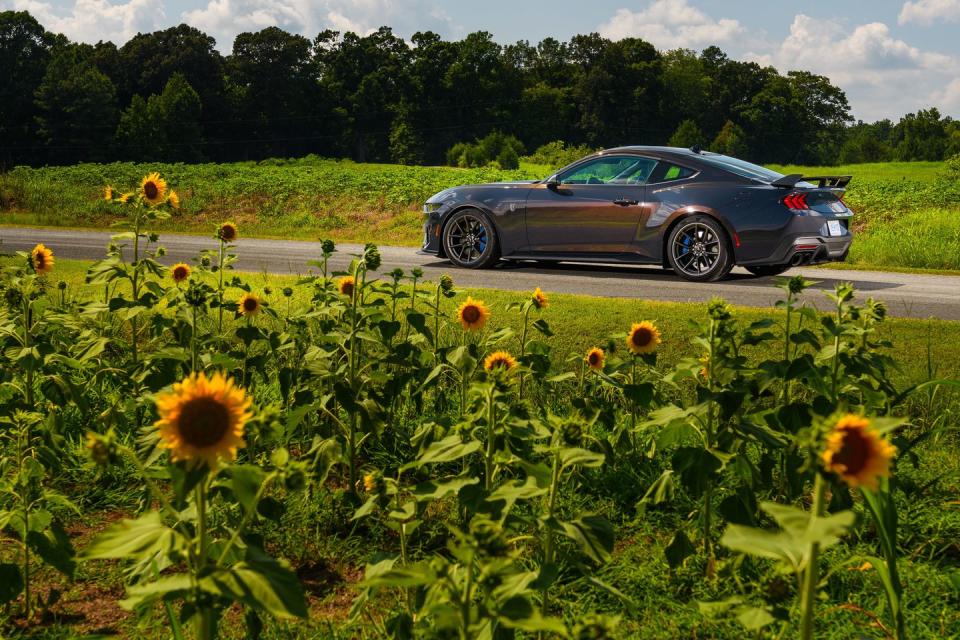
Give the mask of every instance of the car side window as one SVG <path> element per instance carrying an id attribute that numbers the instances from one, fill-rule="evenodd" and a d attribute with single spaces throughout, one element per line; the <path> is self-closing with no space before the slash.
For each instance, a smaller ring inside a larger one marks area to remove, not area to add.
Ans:
<path id="1" fill-rule="evenodd" d="M 646 182 L 657 164 L 654 160 L 637 156 L 604 156 L 592 160 L 573 168 L 558 177 L 560 183 L 567 185 L 582 185 L 586 184 L 595 185 L 640 185 Z"/>
<path id="2" fill-rule="evenodd" d="M 696 172 L 695 170 L 685 167 L 667 162 L 661 162 L 656 168 L 650 181 L 652 183 L 658 183 L 669 182 L 684 179 L 693 176 Z"/>

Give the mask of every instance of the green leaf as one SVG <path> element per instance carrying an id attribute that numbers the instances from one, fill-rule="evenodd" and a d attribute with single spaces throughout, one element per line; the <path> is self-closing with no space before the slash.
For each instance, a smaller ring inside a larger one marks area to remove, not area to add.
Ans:
<path id="1" fill-rule="evenodd" d="M 679 529 L 675 533 L 667 547 L 665 548 L 664 553 L 669 566 L 674 569 L 680 566 L 686 558 L 694 554 L 696 550 L 689 538 L 683 530 Z"/>
<path id="2" fill-rule="evenodd" d="M 597 468 L 603 465 L 605 458 L 604 454 L 595 452 L 580 448 L 569 447 L 561 449 L 560 453 L 561 469 L 566 469 L 573 466 L 589 468 Z"/>
<path id="3" fill-rule="evenodd" d="M 578 544 L 582 552 L 597 563 L 602 563 L 609 559 L 614 543 L 614 531 L 612 526 L 604 517 L 597 515 L 585 515 L 573 521 L 559 523 L 562 531 L 566 536 Z"/>
<path id="4" fill-rule="evenodd" d="M 439 500 L 458 492 L 465 486 L 478 484 L 480 479 L 473 477 L 458 477 L 445 481 L 436 481 L 432 480 L 423 482 L 417 485 L 413 490 L 413 494 L 417 501 L 421 502 L 428 501 Z"/>
<path id="5" fill-rule="evenodd" d="M 275 616 L 285 618 L 293 617 L 306 618 L 308 614 L 305 598 L 300 581 L 287 563 L 279 561 L 252 547 L 248 547 L 245 559 L 231 567 L 219 569 L 201 579 L 200 584 L 201 588 L 209 593 L 222 596 L 268 612 Z"/>
<path id="6" fill-rule="evenodd" d="M 125 519 L 107 528 L 79 553 L 79 557 L 85 560 L 102 559 L 139 558 L 157 551 L 172 550 L 178 534 L 162 523 L 159 513 L 150 512 L 136 520 Z"/>
<path id="7" fill-rule="evenodd" d="M 416 461 L 406 464 L 403 469 L 414 468 L 429 464 L 448 462 L 462 458 L 479 450 L 483 446 L 480 441 L 474 440 L 464 443 L 459 435 L 453 434 L 431 444 Z"/>
<path id="8" fill-rule="evenodd" d="M 193 581 L 188 574 L 177 574 L 162 577 L 154 581 L 127 586 L 127 597 L 119 602 L 120 606 L 128 611 L 156 601 L 160 599 L 176 598 L 188 594 L 193 588 Z"/>
<path id="9" fill-rule="evenodd" d="M 75 553 L 68 535 L 59 524 L 55 522 L 47 530 L 41 533 L 34 531 L 29 532 L 26 540 L 29 547 L 44 560 L 44 562 L 66 576 L 72 578 L 75 572 L 76 566 L 74 559 Z"/>
<path id="10" fill-rule="evenodd" d="M 23 590 L 24 584 L 19 565 L 11 563 L 2 563 L 0 566 L 0 603 L 5 604 L 16 599 Z"/>
<path id="11" fill-rule="evenodd" d="M 252 465 L 238 465 L 230 468 L 232 490 L 235 496 L 247 513 L 256 508 L 257 494 L 267 475 L 260 467 Z"/>
<path id="12" fill-rule="evenodd" d="M 749 631 L 755 631 L 764 627 L 776 621 L 776 618 L 765 609 L 760 607 L 747 606 L 737 607 L 737 614 L 736 619 L 743 627 Z"/>

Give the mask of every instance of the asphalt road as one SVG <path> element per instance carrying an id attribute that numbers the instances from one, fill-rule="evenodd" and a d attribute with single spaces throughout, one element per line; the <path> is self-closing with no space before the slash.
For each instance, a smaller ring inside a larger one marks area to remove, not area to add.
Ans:
<path id="1" fill-rule="evenodd" d="M 407 271 L 420 266 L 429 280 L 448 272 L 459 286 L 493 288 L 523 291 L 539 286 L 548 292 L 666 301 L 701 302 L 720 295 L 732 303 L 745 306 L 768 307 L 781 297 L 771 278 L 756 278 L 736 268 L 728 280 L 716 283 L 687 282 L 660 268 L 573 264 L 503 263 L 494 269 L 482 270 L 458 269 L 446 261 L 418 253 L 414 248 L 380 246 L 384 272 L 399 267 Z M 818 284 L 805 294 L 807 301 L 821 309 L 829 309 L 831 302 L 822 292 L 832 290 L 836 282 L 847 281 L 856 285 L 859 298 L 873 297 L 885 301 L 892 316 L 960 320 L 960 276 L 947 276 L 800 268 L 788 272 L 801 273 Z M 253 239 L 240 238 L 236 246 L 238 270 L 284 274 L 307 274 L 311 269 L 306 262 L 320 258 L 319 244 L 315 242 Z M 30 250 L 38 241 L 46 244 L 60 258 L 95 259 L 103 257 L 110 232 L 0 228 L 0 251 Z M 166 234 L 161 239 L 167 251 L 164 263 L 191 262 L 203 248 L 215 248 L 215 241 L 208 237 Z M 341 244 L 330 263 L 333 269 L 344 269 L 361 246 Z"/>

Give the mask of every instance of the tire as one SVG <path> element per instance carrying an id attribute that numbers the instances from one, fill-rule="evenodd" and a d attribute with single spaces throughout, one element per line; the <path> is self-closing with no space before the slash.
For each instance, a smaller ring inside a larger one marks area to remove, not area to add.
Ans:
<path id="1" fill-rule="evenodd" d="M 669 264 L 676 274 L 689 281 L 704 282 L 718 281 L 726 277 L 733 266 L 733 258 L 728 237 L 721 225 L 711 217 L 703 215 L 695 215 L 683 219 L 674 227 L 669 235 L 666 247 L 667 257 Z"/>
<path id="2" fill-rule="evenodd" d="M 499 260 L 500 254 L 495 230 L 485 215 L 478 210 L 469 208 L 454 212 L 444 227 L 442 241 L 445 255 L 456 266 L 475 269 L 489 267 Z"/>
<path id="3" fill-rule="evenodd" d="M 744 266 L 745 269 L 756 277 L 776 276 L 785 273 L 793 266 L 789 264 L 783 265 L 764 265 Z"/>

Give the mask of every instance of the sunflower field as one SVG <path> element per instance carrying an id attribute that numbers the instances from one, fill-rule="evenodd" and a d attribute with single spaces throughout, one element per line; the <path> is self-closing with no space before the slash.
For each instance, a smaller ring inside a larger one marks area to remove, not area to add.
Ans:
<path id="1" fill-rule="evenodd" d="M 88 267 L 82 289 L 57 279 L 56 247 L 36 246 L 2 268 L 0 323 L 0 634 L 52 638 L 109 635 L 186 638 L 743 638 L 956 637 L 960 634 L 959 381 L 933 377 L 909 386 L 896 382 L 896 345 L 879 335 L 886 309 L 841 283 L 832 294 L 835 311 L 822 315 L 798 300 L 811 283 L 799 276 L 781 281 L 780 315 L 746 323 L 722 300 L 711 301 L 678 363 L 658 362 L 660 349 L 676 339 L 653 318 L 640 318 L 581 353 L 556 353 L 549 295 L 537 288 L 522 301 L 496 307 L 461 292 L 447 275 L 434 283 L 382 264 L 376 245 L 368 245 L 342 274 L 327 267 L 336 245 L 326 240 L 310 274 L 279 292 L 259 290 L 233 270 L 241 224 L 222 223 L 195 260 L 166 267 L 156 227 L 181 206 L 181 198 L 153 172 L 126 190 L 105 189 L 103 198 L 122 220 L 104 258 Z M 65 592 L 78 593 L 94 605 L 81 615 L 64 612 Z M 112 608 L 125 614 L 89 625 Z"/>

